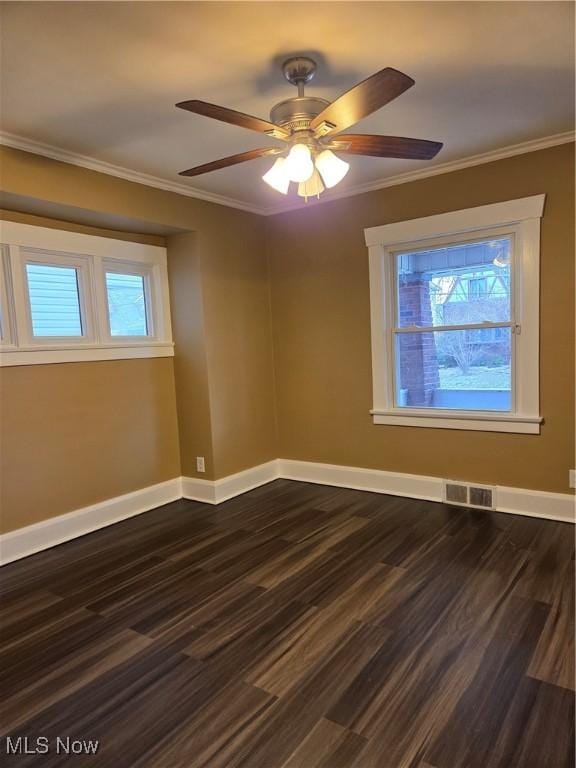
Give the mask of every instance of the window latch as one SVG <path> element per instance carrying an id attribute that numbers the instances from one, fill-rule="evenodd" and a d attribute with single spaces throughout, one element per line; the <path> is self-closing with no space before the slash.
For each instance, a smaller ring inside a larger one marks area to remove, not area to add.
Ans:
<path id="1" fill-rule="evenodd" d="M 512 333 L 516 335 L 520 335 L 521 333 L 521 325 L 519 324 L 513 324 L 511 328 Z"/>

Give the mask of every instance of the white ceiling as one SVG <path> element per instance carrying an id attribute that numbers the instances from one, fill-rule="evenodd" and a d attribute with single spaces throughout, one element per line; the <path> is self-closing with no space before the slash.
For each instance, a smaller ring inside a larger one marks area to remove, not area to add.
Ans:
<path id="1" fill-rule="evenodd" d="M 574 129 L 574 5 L 570 2 L 464 2 L 200 2 L 10 2 L 2 4 L 2 128 L 6 132 L 265 209 L 285 201 L 259 179 L 271 164 L 269 157 L 188 180 L 177 175 L 180 170 L 234 153 L 275 143 L 264 136 L 175 109 L 174 103 L 194 97 L 267 118 L 271 105 L 296 93 L 283 78 L 278 65 L 289 55 L 303 52 L 318 59 L 318 73 L 308 92 L 330 100 L 385 65 L 400 69 L 417 80 L 415 86 L 379 112 L 358 124 L 352 131 L 409 136 L 444 141 L 445 148 L 431 163 L 352 157 L 352 169 L 337 191 L 384 180 L 398 174 Z"/>

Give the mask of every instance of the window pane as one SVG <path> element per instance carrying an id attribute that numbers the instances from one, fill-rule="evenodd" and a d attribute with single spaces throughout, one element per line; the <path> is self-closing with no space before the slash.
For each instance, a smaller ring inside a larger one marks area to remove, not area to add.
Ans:
<path id="1" fill-rule="evenodd" d="M 112 336 L 148 336 L 145 294 L 145 284 L 143 275 L 125 274 L 114 272 L 106 272 L 106 279 L 110 324 L 110 332 Z"/>
<path id="2" fill-rule="evenodd" d="M 497 328 L 396 334 L 396 381 L 395 404 L 400 407 L 418 407 L 466 410 L 486 410 L 511 411 L 511 331 L 509 327 Z"/>
<path id="3" fill-rule="evenodd" d="M 457 245 L 427 251 L 400 253 L 395 258 L 398 305 L 398 327 L 416 326 L 421 327 L 455 325 L 486 322 L 505 322 L 510 320 L 510 265 L 511 241 L 509 237 Z"/>
<path id="4" fill-rule="evenodd" d="M 76 268 L 42 264 L 28 263 L 26 267 L 28 289 L 31 311 L 33 336 L 38 337 L 75 337 L 82 336 L 82 328 L 80 306 L 78 290 L 78 278 Z"/>

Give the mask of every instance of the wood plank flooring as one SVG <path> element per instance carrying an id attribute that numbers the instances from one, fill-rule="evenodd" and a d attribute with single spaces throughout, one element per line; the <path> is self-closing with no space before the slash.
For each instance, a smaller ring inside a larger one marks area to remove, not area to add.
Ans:
<path id="1" fill-rule="evenodd" d="M 0 687 L 3 695 L 0 748 L 5 766 L 94 766 L 101 768 L 553 768 L 574 767 L 574 531 L 570 524 L 453 508 L 440 504 L 280 480 L 216 507 L 182 500 L 2 568 Z M 99 741 L 96 755 L 57 753 L 57 737 Z M 18 736 L 27 737 L 28 754 L 6 755 Z M 47 738 L 48 754 L 33 754 L 38 736 Z"/>

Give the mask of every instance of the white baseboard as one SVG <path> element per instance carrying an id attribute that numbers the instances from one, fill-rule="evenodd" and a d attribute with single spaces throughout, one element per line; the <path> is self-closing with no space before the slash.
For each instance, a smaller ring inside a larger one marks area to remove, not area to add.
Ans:
<path id="1" fill-rule="evenodd" d="M 278 464 L 278 476 L 282 478 L 414 498 L 439 502 L 443 502 L 443 478 L 390 472 L 378 470 L 284 459 L 279 459 Z M 496 511 L 548 519 L 572 523 L 576 523 L 576 499 L 575 495 L 500 486 L 496 486 Z"/>
<path id="2" fill-rule="evenodd" d="M 8 563 L 181 498 L 212 504 L 218 504 L 279 478 L 441 502 L 443 498 L 443 482 L 441 478 L 286 459 L 277 459 L 214 481 L 185 477 L 177 478 L 101 502 L 0 536 L 0 564 Z M 573 523 L 576 522 L 576 497 L 569 494 L 496 486 L 497 511 Z"/>
<path id="3" fill-rule="evenodd" d="M 274 460 L 215 481 L 184 477 L 180 477 L 126 494 L 0 535 L 0 565 L 6 564 L 141 513 L 184 497 L 204 503 L 217 504 L 278 478 L 278 461 Z"/>
<path id="4" fill-rule="evenodd" d="M 0 564 L 5 564 L 59 544 L 181 498 L 181 478 L 174 479 L 141 489 L 28 526 L 0 535 Z"/>
<path id="5" fill-rule="evenodd" d="M 279 477 L 278 470 L 278 459 L 268 462 L 228 476 L 218 480 L 212 481 L 187 477 L 182 477 L 182 494 L 184 498 L 211 504 L 218 504 L 269 482 Z"/>
<path id="6" fill-rule="evenodd" d="M 498 486 L 497 489 L 498 511 L 572 523 L 576 523 L 576 495 L 558 493 Z"/>
<path id="7" fill-rule="evenodd" d="M 279 476 L 285 479 L 289 479 L 386 494 L 397 495 L 426 500 L 438 501 L 442 500 L 442 482 L 439 478 L 416 475 L 396 473 L 379 470 L 283 459 L 279 459 Z"/>

